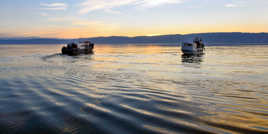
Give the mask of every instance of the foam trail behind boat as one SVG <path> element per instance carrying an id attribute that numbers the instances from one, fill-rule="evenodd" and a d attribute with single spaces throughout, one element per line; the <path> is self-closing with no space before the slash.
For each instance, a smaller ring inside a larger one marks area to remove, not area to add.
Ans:
<path id="1" fill-rule="evenodd" d="M 43 60 L 45 61 L 51 58 L 53 58 L 57 56 L 61 56 L 63 54 L 59 53 L 55 53 L 57 54 L 54 54 L 42 57 Z"/>

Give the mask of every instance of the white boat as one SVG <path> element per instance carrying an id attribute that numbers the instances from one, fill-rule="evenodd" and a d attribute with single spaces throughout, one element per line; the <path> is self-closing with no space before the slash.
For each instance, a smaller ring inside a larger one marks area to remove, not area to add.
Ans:
<path id="1" fill-rule="evenodd" d="M 183 42 L 181 46 L 181 51 L 182 49 L 183 54 L 189 55 L 204 54 L 205 47 L 204 43 L 203 43 L 201 38 L 196 37 L 193 41 L 193 43 Z"/>
<path id="2" fill-rule="evenodd" d="M 93 53 L 94 44 L 89 41 L 83 41 L 85 42 L 77 43 L 73 43 L 75 42 L 67 44 L 67 46 L 64 46 L 62 49 L 62 54 L 73 56 L 75 56 L 81 54 L 89 54 Z"/>

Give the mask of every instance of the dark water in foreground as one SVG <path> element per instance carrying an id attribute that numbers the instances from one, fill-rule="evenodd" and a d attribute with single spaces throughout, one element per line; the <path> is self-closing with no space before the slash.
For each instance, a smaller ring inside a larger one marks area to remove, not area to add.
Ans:
<path id="1" fill-rule="evenodd" d="M 96 46 L 95 54 L 75 57 L 64 56 L 57 54 L 61 50 L 61 45 L 0 45 L 0 134 L 50 134 L 54 133 L 77 134 L 83 133 L 98 134 L 141 134 L 166 133 L 170 134 L 183 133 L 252 133 L 268 133 L 268 46 L 227 46 L 207 47 L 204 57 L 181 57 L 180 47 L 158 46 L 136 46 L 132 45 L 124 46 Z"/>

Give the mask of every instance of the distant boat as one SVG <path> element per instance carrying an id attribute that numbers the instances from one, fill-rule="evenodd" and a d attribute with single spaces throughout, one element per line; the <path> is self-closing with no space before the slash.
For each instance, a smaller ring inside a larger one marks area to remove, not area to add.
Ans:
<path id="1" fill-rule="evenodd" d="M 196 37 L 193 41 L 193 43 L 183 42 L 181 48 L 181 49 L 183 53 L 183 54 L 190 55 L 200 54 L 204 54 L 205 46 L 205 44 L 203 43 L 201 38 Z"/>
<path id="2" fill-rule="evenodd" d="M 85 41 L 80 43 L 75 43 L 73 42 L 66 45 L 68 46 L 64 46 L 62 49 L 62 54 L 67 55 L 74 56 L 82 54 L 89 54 L 93 53 L 94 44 L 89 41 Z"/>

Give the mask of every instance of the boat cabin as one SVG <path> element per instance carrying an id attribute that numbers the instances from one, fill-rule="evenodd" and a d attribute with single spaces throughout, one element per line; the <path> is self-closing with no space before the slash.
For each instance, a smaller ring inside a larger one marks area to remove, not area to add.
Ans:
<path id="1" fill-rule="evenodd" d="M 184 54 L 202 54 L 204 50 L 205 45 L 203 44 L 205 43 L 203 43 L 201 38 L 196 37 L 193 41 L 193 43 L 184 42 L 182 45 L 181 49 Z"/>
<path id="2" fill-rule="evenodd" d="M 81 54 L 88 54 L 93 53 L 94 44 L 89 41 L 83 41 L 85 42 L 75 43 L 73 42 L 68 44 L 62 48 L 62 54 L 64 54 L 68 55 L 73 56 Z"/>

